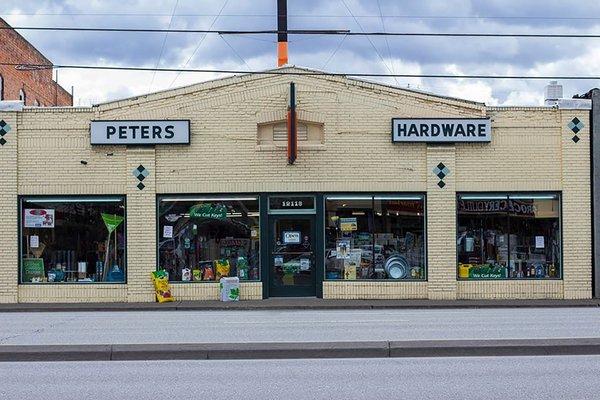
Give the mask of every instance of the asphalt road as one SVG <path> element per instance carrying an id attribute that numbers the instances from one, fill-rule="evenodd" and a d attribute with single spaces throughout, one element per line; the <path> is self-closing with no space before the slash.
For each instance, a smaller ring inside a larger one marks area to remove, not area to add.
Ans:
<path id="1" fill-rule="evenodd" d="M 0 313 L 0 344 L 119 344 L 142 343 L 259 342 L 397 340 L 555 338 L 600 337 L 600 308 L 511 308 L 505 309 L 384 310 L 315 310 L 301 311 L 279 310 L 257 311 L 191 311 L 24 313 Z"/>
<path id="2" fill-rule="evenodd" d="M 600 392 L 600 356 L 576 356 L 572 357 L 532 357 L 365 359 L 222 361 L 62 362 L 52 363 L 0 363 L 0 399 L 13 399 L 109 400 L 114 399 L 209 399 L 213 400 L 274 399 L 345 399 L 503 399 L 597 399 Z"/>

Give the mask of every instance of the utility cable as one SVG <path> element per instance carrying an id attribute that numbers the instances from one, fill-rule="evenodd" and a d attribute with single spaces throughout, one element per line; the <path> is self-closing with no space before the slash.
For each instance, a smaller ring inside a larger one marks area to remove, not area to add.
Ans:
<path id="1" fill-rule="evenodd" d="M 236 50 L 225 38 L 225 36 L 220 35 L 219 37 L 222 39 L 233 52 L 237 57 L 237 58 L 243 62 L 249 71 L 251 71 L 251 67 L 249 65 L 245 60 Z"/>
<path id="2" fill-rule="evenodd" d="M 388 54 L 392 71 L 392 73 L 395 73 L 394 61 L 393 60 L 391 49 L 387 36 L 384 37 L 388 52 Z M 377 4 L 380 16 L 383 31 L 386 32 L 385 23 L 381 7 L 380 0 L 377 0 Z"/>
<path id="3" fill-rule="evenodd" d="M 172 72 L 209 73 L 213 73 L 248 75 L 276 75 L 305 76 L 346 77 L 370 77 L 383 78 L 387 77 L 410 78 L 462 79 L 512 79 L 535 80 L 600 80 L 600 75 L 579 76 L 575 75 L 504 75 L 468 74 L 455 75 L 449 74 L 404 74 L 397 73 L 393 74 L 377 73 L 349 72 L 328 72 L 312 71 L 308 70 L 304 71 L 293 71 L 279 70 L 249 71 L 230 69 L 192 69 L 170 68 L 135 67 L 121 66 L 103 66 L 60 64 L 37 64 L 15 63 L 6 63 L 0 62 L 0 65 L 7 66 L 14 66 L 20 70 L 43 69 L 69 69 L 102 70 L 143 71 Z"/>
<path id="4" fill-rule="evenodd" d="M 206 32 L 194 49 L 192 53 L 188 58 L 184 64 L 182 68 L 186 68 L 189 64 L 199 49 L 206 38 L 207 35 Z M 225 1 L 218 13 L 214 18 L 209 26 L 208 30 L 211 30 L 224 9 L 228 3 L 229 0 L 225 0 Z M 171 88 L 180 76 L 182 72 L 178 72 L 174 78 L 169 85 L 168 88 Z"/>
<path id="5" fill-rule="evenodd" d="M 0 30 L 5 29 L 51 31 L 105 32 L 161 33 L 198 33 L 228 35 L 256 35 L 286 33 L 289 35 L 337 35 L 360 36 L 396 36 L 443 37 L 490 37 L 495 38 L 502 37 L 513 38 L 511 37 L 522 38 L 600 38 L 600 34 L 557 34 L 515 33 L 483 33 L 473 32 L 469 33 L 463 32 L 396 32 L 366 31 L 358 32 L 341 29 L 300 29 L 283 31 L 273 30 L 211 30 L 189 29 L 133 28 L 105 28 L 99 27 L 93 28 L 71 27 L 41 27 L 27 26 L 7 27 L 1 26 Z"/>
<path id="6" fill-rule="evenodd" d="M 160 52 L 155 67 L 156 68 L 159 66 L 164 50 L 167 39 L 169 32 L 167 32 L 164 36 L 162 43 Z M 179 0 L 176 0 L 171 15 L 169 22 L 168 29 L 171 29 L 172 23 L 174 19 L 174 15 L 178 6 Z M 149 91 L 150 91 L 154 82 L 156 74 L 156 71 L 154 71 L 152 77 L 148 90 Z"/>
<path id="7" fill-rule="evenodd" d="M 388 14 L 383 17 L 387 19 L 487 19 L 510 20 L 564 20 L 571 21 L 600 20 L 600 17 L 594 17 L 576 16 L 572 17 L 564 16 L 514 16 L 474 15 L 410 15 Z M 24 16 L 63 16 L 67 17 L 76 16 L 101 16 L 124 17 L 161 17 L 170 16 L 170 14 L 162 13 L 102 13 L 104 12 L 92 13 L 64 12 L 25 13 L 20 12 L 17 14 L 0 14 L 6 18 Z M 348 15 L 329 14 L 287 14 L 291 18 L 352 18 Z M 221 17 L 240 18 L 258 17 L 265 18 L 272 18 L 278 15 L 274 13 L 249 13 L 247 14 L 222 14 Z M 176 17 L 213 17 L 218 14 L 196 13 L 182 13 L 173 15 Z M 354 15 L 358 18 L 380 18 L 379 15 Z"/>
<path id="8" fill-rule="evenodd" d="M 325 69 L 326 67 L 340 49 L 344 42 L 347 37 L 348 36 L 343 36 L 337 46 L 332 53 L 328 58 L 321 68 L 321 69 Z"/>
<path id="9" fill-rule="evenodd" d="M 366 36 L 367 39 L 383 64 L 390 74 L 393 74 L 393 72 L 387 64 L 375 45 L 369 36 Z M 365 31 L 360 23 L 357 18 L 356 18 L 347 4 L 345 0 L 341 0 L 341 1 L 347 10 L 353 18 L 355 22 L 359 27 L 362 33 L 366 32 Z M 396 77 L 394 77 L 394 81 L 395 81 L 397 85 L 399 85 L 398 81 Z"/>

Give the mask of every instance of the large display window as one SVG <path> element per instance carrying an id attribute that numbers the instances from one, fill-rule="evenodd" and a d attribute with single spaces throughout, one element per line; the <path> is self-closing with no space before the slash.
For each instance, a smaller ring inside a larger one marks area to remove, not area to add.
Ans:
<path id="1" fill-rule="evenodd" d="M 463 194 L 458 196 L 457 213 L 457 241 L 458 275 L 459 279 L 561 279 L 561 240 L 560 195 L 552 193 L 537 194 L 495 194 L 491 195 L 473 194 Z"/>
<path id="2" fill-rule="evenodd" d="M 377 279 L 388 280 L 426 280 L 425 245 L 425 204 L 423 195 L 347 195 L 325 195 L 325 258 L 325 280 L 370 280 Z"/>
<path id="3" fill-rule="evenodd" d="M 208 197 L 164 197 L 158 199 L 159 216 L 158 237 L 158 268 L 167 271 L 170 281 L 189 282 L 218 282 L 221 277 L 239 277 L 241 281 L 260 281 L 259 201 L 258 196 L 226 197 Z"/>
<path id="4" fill-rule="evenodd" d="M 106 198 L 88 197 L 25 197 L 20 200 L 21 255 L 20 262 L 21 266 L 20 283 L 92 283 L 97 282 L 124 283 L 126 263 L 125 202 L 123 197 Z"/>

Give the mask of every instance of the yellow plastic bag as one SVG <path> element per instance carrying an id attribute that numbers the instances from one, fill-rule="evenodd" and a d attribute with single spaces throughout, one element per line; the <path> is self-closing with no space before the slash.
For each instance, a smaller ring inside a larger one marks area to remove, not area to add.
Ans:
<path id="1" fill-rule="evenodd" d="M 156 300 L 160 303 L 176 301 L 175 300 L 172 295 L 171 290 L 168 279 L 167 273 L 163 270 L 160 270 L 152 272 L 152 277 L 154 285 L 156 296 Z"/>
<path id="2" fill-rule="evenodd" d="M 228 277 L 230 272 L 230 267 L 229 260 L 225 259 L 220 260 L 216 261 L 216 281 L 219 281 L 221 277 Z"/>

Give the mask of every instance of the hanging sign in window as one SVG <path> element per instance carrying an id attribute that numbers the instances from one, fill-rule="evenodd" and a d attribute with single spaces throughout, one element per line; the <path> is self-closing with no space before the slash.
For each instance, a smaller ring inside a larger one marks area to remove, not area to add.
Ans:
<path id="1" fill-rule="evenodd" d="M 476 118 L 472 119 L 462 118 L 436 119 L 423 118 L 419 119 L 392 118 L 392 142 L 421 142 L 444 143 L 469 142 L 491 142 L 491 120 L 488 118 Z"/>
<path id="2" fill-rule="evenodd" d="M 55 209 L 24 209 L 24 228 L 54 228 L 55 222 Z"/>
<path id="3" fill-rule="evenodd" d="M 356 216 L 351 218 L 340 218 L 340 229 L 342 232 L 346 232 L 357 231 L 358 227 L 357 226 L 357 220 Z"/>
<path id="4" fill-rule="evenodd" d="M 169 144 L 190 144 L 190 120 L 113 120 L 111 121 L 92 121 L 90 127 L 92 145 L 146 145 Z"/>
<path id="5" fill-rule="evenodd" d="M 301 232 L 299 231 L 284 231 L 283 234 L 283 243 L 286 244 L 300 244 L 301 242 Z"/>

